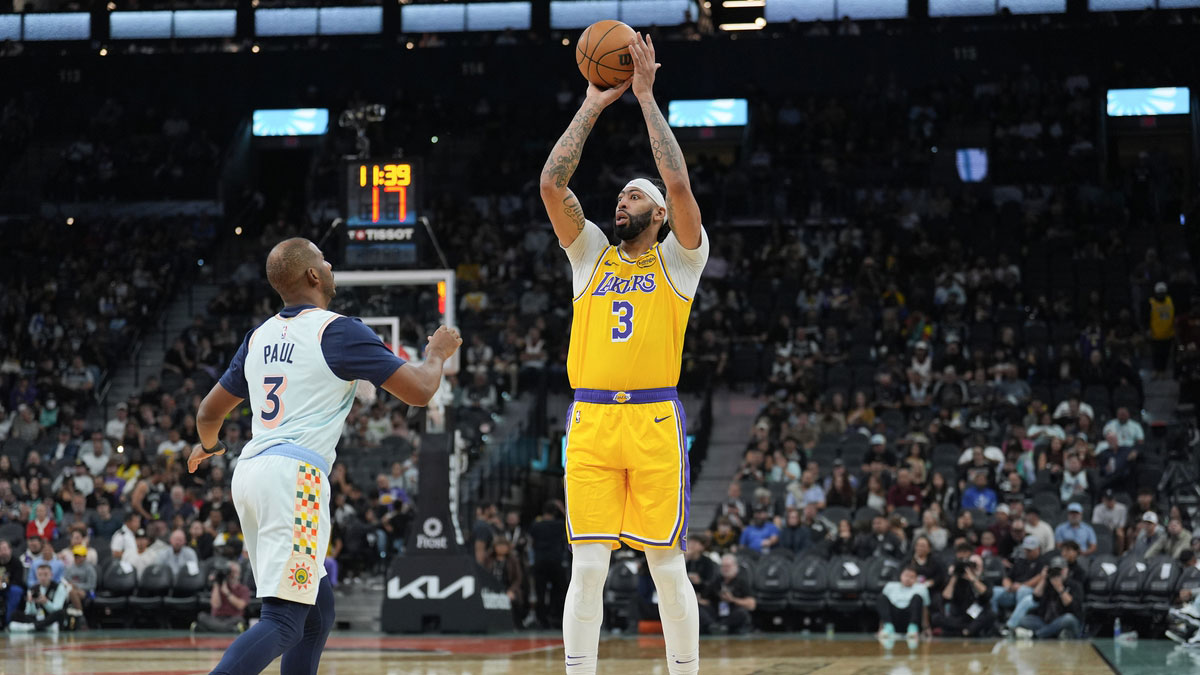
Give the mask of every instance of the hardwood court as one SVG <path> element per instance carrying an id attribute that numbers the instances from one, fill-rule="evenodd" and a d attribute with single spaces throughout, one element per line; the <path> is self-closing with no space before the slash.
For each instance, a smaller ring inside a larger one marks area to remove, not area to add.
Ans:
<path id="1" fill-rule="evenodd" d="M 1169 672 L 1173 675 L 1200 672 L 1200 659 L 1175 649 L 1170 642 L 1145 641 L 1140 645 L 1114 649 L 1111 641 L 1034 642 L 933 640 L 911 648 L 901 640 L 890 650 L 866 636 L 839 636 L 834 639 L 792 635 L 762 635 L 750 637 L 705 639 L 702 643 L 702 673 L 725 675 L 846 675 L 853 674 L 894 675 L 999 673 L 1028 674 L 1056 673 L 1089 674 Z M 326 675 L 559 675 L 563 674 L 561 639 L 554 635 L 465 637 L 384 636 L 377 634 L 335 633 L 330 640 L 319 671 Z M 138 673 L 144 675 L 190 675 L 209 672 L 233 638 L 196 635 L 177 631 L 93 631 L 59 636 L 5 635 L 0 643 L 0 674 L 79 675 L 86 673 Z M 601 644 L 601 663 L 597 673 L 628 675 L 666 675 L 663 641 L 658 637 L 605 638 Z M 278 662 L 265 672 L 278 673 Z"/>

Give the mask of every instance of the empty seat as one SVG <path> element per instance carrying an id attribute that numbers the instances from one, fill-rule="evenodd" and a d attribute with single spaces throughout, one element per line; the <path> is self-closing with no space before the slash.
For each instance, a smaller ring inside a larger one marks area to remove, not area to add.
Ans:
<path id="1" fill-rule="evenodd" d="M 617 624 L 628 627 L 633 625 L 637 617 L 638 580 L 636 571 L 631 563 L 624 561 L 619 561 L 611 566 L 606 581 L 603 596 L 607 618 L 610 626 Z"/>
<path id="2" fill-rule="evenodd" d="M 1119 560 L 1111 554 L 1098 554 L 1091 556 L 1088 569 L 1085 608 L 1091 614 L 1107 615 L 1113 613 L 1117 608 L 1113 594 L 1119 570 Z"/>
<path id="3" fill-rule="evenodd" d="M 1146 562 L 1138 558 L 1131 553 L 1127 553 L 1120 559 L 1116 580 L 1113 591 L 1113 599 L 1117 609 L 1122 613 L 1129 614 L 1143 614 L 1149 609 L 1149 604 L 1142 591 L 1151 567 Z"/>
<path id="4" fill-rule="evenodd" d="M 981 576 L 981 581 L 990 587 L 1001 586 L 1006 573 L 1003 563 L 1003 559 L 999 556 L 991 555 L 984 558 L 984 566 Z"/>
<path id="5" fill-rule="evenodd" d="M 866 563 L 853 556 L 835 556 L 828 565 L 828 607 L 833 611 L 846 614 L 857 614 L 862 607 L 862 596 L 865 580 L 864 567 Z"/>
<path id="6" fill-rule="evenodd" d="M 161 620 L 161 610 L 163 606 L 163 599 L 170 591 L 174 582 L 170 568 L 162 564 L 154 564 L 145 568 L 138 578 L 138 584 L 135 592 L 128 600 L 130 609 L 141 615 L 153 613 Z"/>
<path id="7" fill-rule="evenodd" d="M 1148 567 L 1144 585 L 1142 590 L 1144 602 L 1149 605 L 1149 610 L 1156 614 L 1165 614 L 1170 609 L 1175 596 L 1182 571 L 1180 564 L 1168 555 L 1161 554 L 1156 556 L 1147 563 Z"/>
<path id="8" fill-rule="evenodd" d="M 790 608 L 803 614 L 809 614 L 821 612 L 825 606 L 825 598 L 828 585 L 828 578 L 826 571 L 828 563 L 824 559 L 813 556 L 803 556 L 791 567 L 788 602 Z"/>
<path id="9" fill-rule="evenodd" d="M 101 577 L 98 591 L 93 603 L 99 614 L 99 620 L 101 624 L 107 619 L 116 618 L 127 626 L 132 616 L 126 610 L 129 604 L 129 597 L 137 586 L 137 575 L 135 569 L 129 564 L 122 565 L 120 561 L 115 560 L 110 562 Z"/>
<path id="10" fill-rule="evenodd" d="M 199 600 L 206 587 L 206 579 L 197 565 L 194 574 L 186 568 L 181 569 L 179 574 L 175 578 L 171 594 L 163 598 L 164 608 L 172 613 L 182 615 L 195 614 L 199 609 Z"/>
<path id="11" fill-rule="evenodd" d="M 820 513 L 821 515 L 836 525 L 842 520 L 851 520 L 851 512 L 848 508 L 840 506 L 830 506 Z"/>
<path id="12" fill-rule="evenodd" d="M 775 555 L 774 551 L 756 566 L 753 577 L 753 591 L 757 604 L 756 611 L 769 612 L 782 612 L 787 609 L 790 584 L 790 562 L 785 555 Z"/>
<path id="13" fill-rule="evenodd" d="M 873 607 L 886 583 L 900 578 L 901 562 L 886 556 L 876 556 L 867 561 L 863 586 L 863 594 L 862 598 L 864 606 L 869 609 Z"/>

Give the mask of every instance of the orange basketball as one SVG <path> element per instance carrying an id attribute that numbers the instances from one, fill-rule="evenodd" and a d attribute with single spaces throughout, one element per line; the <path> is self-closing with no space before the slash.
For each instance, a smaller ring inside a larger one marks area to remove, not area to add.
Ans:
<path id="1" fill-rule="evenodd" d="M 620 85 L 632 76 L 634 69 L 633 62 L 628 47 L 629 42 L 636 37 L 635 31 L 624 23 L 616 20 L 603 20 L 595 23 L 584 30 L 577 43 L 576 56 L 577 64 L 584 77 L 599 88 L 605 89 Z"/>

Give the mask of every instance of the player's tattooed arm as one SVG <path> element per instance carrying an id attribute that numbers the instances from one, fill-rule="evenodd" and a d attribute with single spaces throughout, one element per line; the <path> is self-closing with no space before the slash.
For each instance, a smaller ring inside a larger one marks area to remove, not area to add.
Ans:
<path id="1" fill-rule="evenodd" d="M 688 180 L 686 165 L 679 145 L 673 133 L 653 98 L 641 102 L 642 111 L 647 124 L 652 152 L 657 167 L 664 181 L 669 186 L 673 183 L 684 182 Z"/>
<path id="2" fill-rule="evenodd" d="M 685 159 L 676 138 L 653 96 L 653 84 L 657 70 L 662 66 L 657 63 L 652 38 L 640 34 L 628 44 L 634 65 L 633 87 L 644 117 L 655 163 L 661 177 L 667 189 L 666 204 L 669 225 L 679 243 L 686 248 L 694 250 L 700 246 L 702 238 L 699 206 L 691 190 Z"/>
<path id="3" fill-rule="evenodd" d="M 582 207 L 575 194 L 568 189 L 568 195 L 563 201 L 563 212 L 570 221 L 576 228 L 577 232 L 582 231 L 585 225 L 585 219 Z"/>
<path id="4" fill-rule="evenodd" d="M 640 103 L 647 127 L 651 148 L 656 166 L 667 189 L 666 200 L 669 226 L 681 244 L 690 249 L 699 248 L 701 222 L 699 206 L 691 190 L 685 159 L 675 136 L 654 99 L 646 96 Z"/>
<path id="5" fill-rule="evenodd" d="M 576 114 L 571 123 L 553 148 L 543 168 L 541 179 L 543 189 L 550 184 L 556 189 L 565 189 L 578 165 L 584 144 L 593 127 L 603 107 L 596 103 L 589 101 Z"/>

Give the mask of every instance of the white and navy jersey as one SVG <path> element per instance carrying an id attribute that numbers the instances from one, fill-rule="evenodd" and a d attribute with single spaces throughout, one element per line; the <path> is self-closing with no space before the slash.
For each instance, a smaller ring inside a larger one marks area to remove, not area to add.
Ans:
<path id="1" fill-rule="evenodd" d="M 286 307 L 248 334 L 219 383 L 233 395 L 250 400 L 253 412 L 253 437 L 242 450 L 240 459 L 248 459 L 275 445 L 290 444 L 305 448 L 321 456 L 331 468 L 346 417 L 352 406 L 357 380 L 362 379 L 380 387 L 404 362 L 392 353 L 372 330 L 360 321 L 309 305 Z"/>

